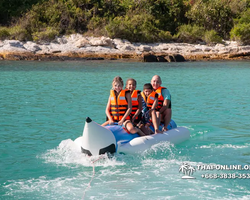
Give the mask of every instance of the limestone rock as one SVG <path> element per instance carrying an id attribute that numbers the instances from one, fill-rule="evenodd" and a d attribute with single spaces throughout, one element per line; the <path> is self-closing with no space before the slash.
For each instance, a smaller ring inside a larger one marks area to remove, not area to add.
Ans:
<path id="1" fill-rule="evenodd" d="M 34 52 L 41 50 L 41 49 L 36 43 L 28 41 L 29 42 L 26 42 L 23 46 L 27 51 Z"/>
<path id="2" fill-rule="evenodd" d="M 186 60 L 201 60 L 224 59 L 237 59 L 248 58 L 250 53 L 250 45 L 243 46 L 234 41 L 226 41 L 222 44 L 217 44 L 213 46 L 209 46 L 204 44 L 170 43 L 132 43 L 127 40 L 121 39 L 113 39 L 106 37 L 86 37 L 81 34 L 73 34 L 69 36 L 58 37 L 50 43 L 21 42 L 16 40 L 8 40 L 0 41 L 0 59 L 19 60 L 57 60 L 80 59 L 85 59 L 89 58 L 94 59 L 134 59 L 147 62 L 182 62 Z"/>
<path id="3" fill-rule="evenodd" d="M 4 43 L 5 46 L 7 46 L 19 48 L 24 48 L 23 45 L 23 43 L 17 40 L 5 40 Z"/>
<path id="4" fill-rule="evenodd" d="M 147 52 L 152 51 L 152 47 L 150 46 L 141 45 L 140 47 L 139 45 L 139 50 L 143 52 Z"/>
<path id="5" fill-rule="evenodd" d="M 119 49 L 123 51 L 134 51 L 135 49 L 132 45 L 128 45 L 126 44 L 122 46 L 118 46 L 118 50 Z"/>
<path id="6" fill-rule="evenodd" d="M 81 39 L 77 41 L 76 41 L 75 45 L 77 48 L 86 47 L 84 46 L 89 46 L 90 44 L 90 42 L 85 38 L 83 38 Z"/>
<path id="7" fill-rule="evenodd" d="M 68 42 L 66 37 L 64 36 L 62 37 L 58 37 L 54 40 L 60 44 L 67 44 Z"/>
<path id="8" fill-rule="evenodd" d="M 89 44 L 93 46 L 105 46 L 114 47 L 113 43 L 111 39 L 106 37 L 103 37 L 99 38 L 90 38 L 89 40 Z"/>

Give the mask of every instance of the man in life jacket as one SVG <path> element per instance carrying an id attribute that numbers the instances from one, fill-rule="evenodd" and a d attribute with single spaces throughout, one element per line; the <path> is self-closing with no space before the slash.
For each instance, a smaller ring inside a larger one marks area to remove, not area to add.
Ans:
<path id="1" fill-rule="evenodd" d="M 144 83 L 143 91 L 141 94 L 145 103 L 146 103 L 146 111 L 147 110 L 144 114 L 143 118 L 144 118 L 146 125 L 150 117 L 152 120 L 152 122 L 155 130 L 155 134 L 160 133 L 162 133 L 163 132 L 159 130 L 160 120 L 160 112 L 155 109 L 158 107 L 158 94 L 154 91 L 152 86 L 150 83 L 146 83 L 145 85 Z M 144 109 L 145 111 L 145 108 L 143 108 Z"/>
<path id="2" fill-rule="evenodd" d="M 162 82 L 160 76 L 156 75 L 154 75 L 151 80 L 151 83 L 154 90 L 158 95 L 158 107 L 155 109 L 158 110 L 160 112 L 161 116 L 161 120 L 164 124 L 163 131 L 169 130 L 167 128 L 167 127 L 171 120 L 172 111 L 171 108 L 171 95 L 168 89 L 164 87 L 161 86 Z"/>

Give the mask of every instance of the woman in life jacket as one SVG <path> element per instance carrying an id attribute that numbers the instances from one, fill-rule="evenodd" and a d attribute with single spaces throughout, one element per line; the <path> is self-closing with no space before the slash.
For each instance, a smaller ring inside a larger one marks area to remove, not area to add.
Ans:
<path id="1" fill-rule="evenodd" d="M 124 127 L 127 131 L 133 134 L 137 133 L 141 136 L 142 136 L 146 135 L 138 128 L 133 126 L 132 122 L 130 121 L 131 117 L 130 115 L 132 110 L 132 103 L 130 91 L 126 89 L 122 89 L 123 87 L 123 81 L 121 77 L 117 76 L 113 79 L 112 86 L 112 90 L 110 90 L 110 94 L 108 102 L 106 108 L 106 113 L 108 120 L 101 126 L 110 125 L 120 125 Z"/>

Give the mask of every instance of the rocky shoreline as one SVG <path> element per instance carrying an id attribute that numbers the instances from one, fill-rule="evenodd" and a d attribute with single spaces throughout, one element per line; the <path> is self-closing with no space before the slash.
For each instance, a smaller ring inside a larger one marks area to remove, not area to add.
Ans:
<path id="1" fill-rule="evenodd" d="M 213 46 L 209 46 L 204 44 L 170 43 L 155 43 L 151 44 L 137 43 L 132 43 L 126 40 L 118 39 L 112 39 L 105 37 L 85 37 L 79 34 L 72 34 L 74 35 L 60 37 L 49 43 L 22 42 L 15 40 L 8 40 L 0 41 L 0 60 L 65 60 L 129 60 L 149 62 L 172 62 L 216 60 L 237 60 L 250 59 L 250 45 L 243 46 L 233 41 L 227 41 L 223 44 L 217 44 Z"/>

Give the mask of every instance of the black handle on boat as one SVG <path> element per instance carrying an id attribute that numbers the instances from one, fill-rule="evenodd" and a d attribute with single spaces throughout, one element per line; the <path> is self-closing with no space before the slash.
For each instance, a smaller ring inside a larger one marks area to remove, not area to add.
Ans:
<path id="1" fill-rule="evenodd" d="M 86 119 L 87 124 L 88 123 L 92 122 L 92 121 L 88 116 Z"/>

